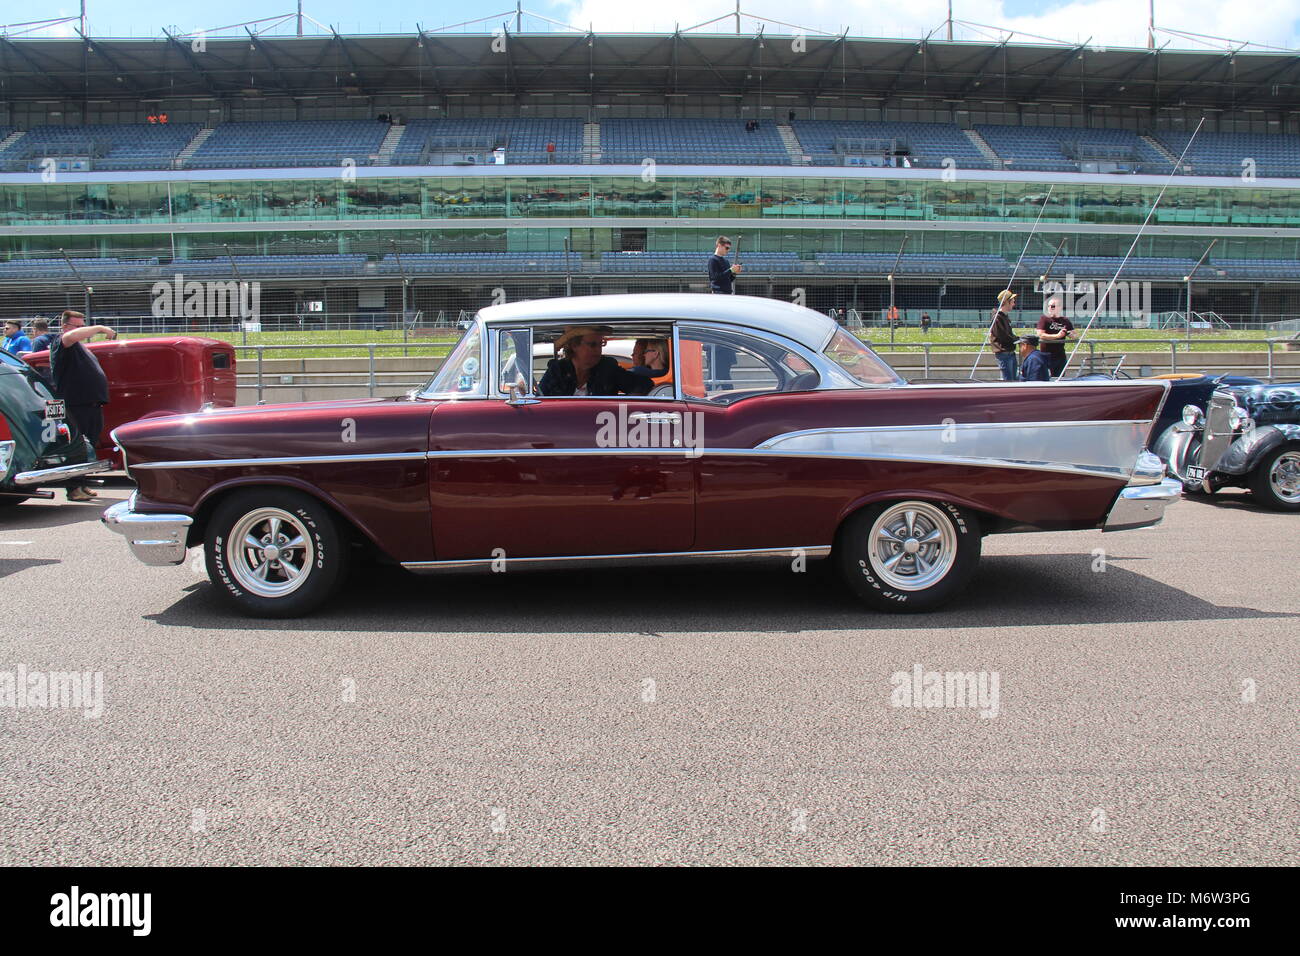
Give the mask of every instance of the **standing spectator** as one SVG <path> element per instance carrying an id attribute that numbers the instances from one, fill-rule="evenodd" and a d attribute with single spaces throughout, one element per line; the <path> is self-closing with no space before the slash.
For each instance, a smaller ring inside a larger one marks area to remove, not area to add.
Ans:
<path id="1" fill-rule="evenodd" d="M 32 329 L 36 336 L 32 344 L 32 351 L 41 351 L 50 349 L 53 339 L 58 337 L 49 331 L 49 321 L 43 318 L 36 318 L 32 323 Z"/>
<path id="2" fill-rule="evenodd" d="M 1065 342 L 1076 330 L 1069 319 L 1061 315 L 1061 303 L 1059 298 L 1053 297 L 1048 302 L 1037 326 L 1041 343 L 1040 349 L 1046 354 L 1052 378 L 1059 378 L 1067 362 Z"/>
<path id="3" fill-rule="evenodd" d="M 893 327 L 897 326 L 899 319 L 899 310 L 895 305 L 891 304 L 888 310 L 887 316 L 889 325 Z"/>
<path id="4" fill-rule="evenodd" d="M 554 164 L 556 148 L 554 141 L 547 141 L 546 150 L 548 157 L 548 164 Z"/>
<path id="5" fill-rule="evenodd" d="M 923 311 L 920 320 L 920 327 L 923 334 L 928 336 L 931 325 L 931 318 L 927 312 Z"/>
<path id="6" fill-rule="evenodd" d="M 995 358 L 1000 367 L 1003 381 L 1017 381 L 1017 360 L 1015 352 L 1016 338 L 1012 329 L 1009 313 L 1015 307 L 1016 295 L 1009 290 L 1003 290 L 998 295 L 998 306 L 988 331 L 988 340 Z"/>
<path id="7" fill-rule="evenodd" d="M 710 292 L 716 294 L 734 294 L 733 287 L 735 276 L 741 272 L 743 268 L 740 264 L 731 264 L 726 257 L 732 246 L 731 240 L 725 236 L 719 236 L 716 241 L 714 254 L 708 259 L 708 269 Z"/>
<path id="8" fill-rule="evenodd" d="M 20 322 L 16 320 L 6 320 L 4 324 L 5 333 L 2 345 L 4 349 L 16 355 L 32 351 L 32 342 L 22 331 Z"/>
<path id="9" fill-rule="evenodd" d="M 788 114 L 788 122 L 793 123 L 796 119 L 796 110 L 791 109 Z"/>
<path id="10" fill-rule="evenodd" d="M 1046 354 L 1039 349 L 1039 336 L 1031 334 L 1026 334 L 1018 339 L 1020 365 L 1018 377 L 1020 381 L 1050 381 L 1051 377 Z"/>
<path id="11" fill-rule="evenodd" d="M 97 360 L 83 344 L 100 333 L 111 339 L 118 337 L 116 331 L 104 325 L 86 326 L 84 313 L 66 310 L 62 315 L 60 334 L 54 338 L 50 352 L 51 371 L 56 390 L 67 404 L 68 415 L 82 435 L 89 440 L 92 448 L 97 447 L 103 427 L 103 407 L 109 399 L 107 378 Z M 94 492 L 83 486 L 69 486 L 66 493 L 69 501 L 89 501 L 96 497 Z"/>

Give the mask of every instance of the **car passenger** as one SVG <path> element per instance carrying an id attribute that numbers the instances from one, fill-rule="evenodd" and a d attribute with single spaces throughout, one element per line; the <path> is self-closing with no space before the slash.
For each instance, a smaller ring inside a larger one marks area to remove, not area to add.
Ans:
<path id="1" fill-rule="evenodd" d="M 668 374 L 668 344 L 666 339 L 658 338 L 644 338 L 637 340 L 634 346 L 632 356 L 633 365 L 632 372 L 658 379 Z"/>
<path id="2" fill-rule="evenodd" d="M 603 355 L 605 340 L 604 333 L 595 327 L 585 326 L 568 326 L 555 344 L 558 356 L 550 361 L 538 387 L 542 396 L 598 396 L 623 394 L 646 395 L 653 386 L 652 378 L 623 369 L 613 357 Z"/>

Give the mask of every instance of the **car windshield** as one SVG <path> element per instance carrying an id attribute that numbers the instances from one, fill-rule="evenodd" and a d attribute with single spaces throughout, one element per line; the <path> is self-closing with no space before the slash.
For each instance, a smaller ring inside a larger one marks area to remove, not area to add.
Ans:
<path id="1" fill-rule="evenodd" d="M 856 338 L 841 329 L 837 331 L 823 353 L 858 383 L 871 386 L 894 385 L 903 384 L 903 379 L 896 374 L 888 364 Z"/>
<path id="2" fill-rule="evenodd" d="M 422 394 L 423 398 L 459 398 L 482 397 L 486 394 L 482 369 L 481 336 L 477 322 L 465 334 L 452 350 Z"/>

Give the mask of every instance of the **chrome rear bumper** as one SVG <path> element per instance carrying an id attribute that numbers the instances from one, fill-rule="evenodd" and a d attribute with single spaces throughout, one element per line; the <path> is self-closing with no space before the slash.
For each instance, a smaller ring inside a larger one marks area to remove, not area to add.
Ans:
<path id="1" fill-rule="evenodd" d="M 187 531 L 194 520 L 188 515 L 138 513 L 133 510 L 135 499 L 134 493 L 128 500 L 120 502 L 108 508 L 101 517 L 102 523 L 109 529 L 125 537 L 133 554 L 146 565 L 155 566 L 177 565 L 185 560 Z"/>
<path id="2" fill-rule="evenodd" d="M 32 486 L 44 484 L 54 484 L 83 477 L 89 475 L 112 470 L 112 462 L 107 460 L 99 460 L 93 462 L 18 473 L 13 480 L 14 484 L 20 486 Z"/>
<path id="3" fill-rule="evenodd" d="M 1106 532 L 1137 529 L 1154 526 L 1162 520 L 1165 508 L 1182 496 L 1183 484 L 1176 479 L 1164 478 L 1156 483 L 1132 484 L 1124 488 L 1103 523 L 1102 530 Z"/>

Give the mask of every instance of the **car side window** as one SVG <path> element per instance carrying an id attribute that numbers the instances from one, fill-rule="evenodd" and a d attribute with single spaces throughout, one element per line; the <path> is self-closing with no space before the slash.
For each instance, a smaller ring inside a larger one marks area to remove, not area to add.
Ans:
<path id="1" fill-rule="evenodd" d="M 722 404 L 730 404 L 748 397 L 777 392 L 810 391 L 820 384 L 820 376 L 812 365 L 796 352 L 775 342 L 725 330 L 682 328 L 679 332 L 680 353 L 679 360 L 684 398 Z"/>

